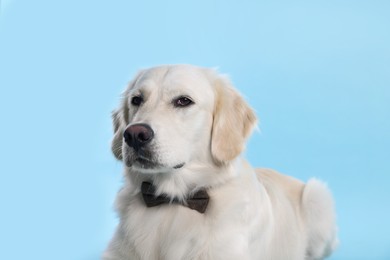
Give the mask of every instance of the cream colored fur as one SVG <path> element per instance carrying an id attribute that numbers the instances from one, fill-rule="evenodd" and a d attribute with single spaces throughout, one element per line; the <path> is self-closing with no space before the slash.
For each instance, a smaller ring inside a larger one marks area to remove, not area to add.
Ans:
<path id="1" fill-rule="evenodd" d="M 173 65 L 153 68 L 141 71 L 130 84 L 124 93 L 121 105 L 113 114 L 114 134 L 112 149 L 115 156 L 124 162 L 125 183 L 117 198 L 117 208 L 120 219 L 116 232 L 103 257 L 106 260 L 170 260 L 183 259 L 226 260 L 230 259 L 297 260 L 321 259 L 330 254 L 337 244 L 334 207 L 330 192 L 322 182 L 311 178 L 307 184 L 269 169 L 255 169 L 239 156 L 256 122 L 255 114 L 226 78 L 213 70 L 187 65 Z M 167 204 L 150 208 L 145 206 L 140 193 L 140 186 L 143 181 L 153 182 L 159 194 L 166 194 L 182 199 L 200 188 L 206 188 L 211 198 L 205 214 L 177 204 Z M 148 124 L 155 131 L 155 136 L 149 146 L 154 161 L 158 162 L 158 167 L 146 169 L 139 164 L 131 163 L 135 153 L 123 140 L 123 133 L 126 127 L 136 123 Z M 173 106 L 172 100 L 180 96 L 189 96 L 194 102 L 191 106 L 178 108 Z M 135 108 L 131 103 L 131 97 L 142 94 L 145 99 L 141 106 Z M 174 166 L 185 163 L 183 167 L 176 169 Z"/>

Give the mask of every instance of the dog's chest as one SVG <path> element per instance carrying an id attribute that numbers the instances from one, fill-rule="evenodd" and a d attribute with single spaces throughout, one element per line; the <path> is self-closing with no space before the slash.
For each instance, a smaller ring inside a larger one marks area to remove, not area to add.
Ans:
<path id="1" fill-rule="evenodd" d="M 192 210 L 179 205 L 164 205 L 151 208 L 147 208 L 143 205 L 133 209 L 126 220 L 126 226 L 128 230 L 128 241 L 142 259 L 185 259 L 198 258 L 208 246 L 207 243 L 209 239 L 210 235 L 205 223 L 207 221 L 204 215 Z"/>
<path id="2" fill-rule="evenodd" d="M 246 240 L 248 229 L 241 226 L 237 219 L 232 223 L 232 218 L 225 218 L 211 214 L 213 205 L 203 214 L 179 205 L 165 205 L 148 208 L 140 202 L 131 205 L 128 209 L 128 213 L 123 225 L 127 230 L 127 239 L 128 244 L 140 259 L 234 259 L 242 254 L 243 251 L 248 251 Z"/>

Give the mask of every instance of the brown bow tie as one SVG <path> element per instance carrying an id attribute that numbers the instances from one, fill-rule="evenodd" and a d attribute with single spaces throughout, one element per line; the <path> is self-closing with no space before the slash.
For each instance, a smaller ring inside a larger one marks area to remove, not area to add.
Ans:
<path id="1" fill-rule="evenodd" d="M 155 188 L 152 183 L 147 182 L 143 182 L 141 186 L 141 190 L 143 198 L 147 207 L 152 207 L 157 206 L 163 204 L 177 203 L 199 212 L 204 213 L 207 207 L 209 200 L 209 196 L 207 192 L 203 189 L 198 191 L 191 197 L 182 202 L 175 198 L 172 199 L 165 195 L 155 196 Z"/>

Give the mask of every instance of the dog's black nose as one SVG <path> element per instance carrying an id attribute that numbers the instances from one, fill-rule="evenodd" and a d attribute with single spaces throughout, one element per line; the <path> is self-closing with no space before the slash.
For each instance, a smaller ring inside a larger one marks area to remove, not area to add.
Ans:
<path id="1" fill-rule="evenodd" d="M 148 143 L 153 139 L 154 135 L 154 133 L 150 126 L 146 124 L 136 124 L 129 126 L 124 132 L 124 138 L 126 143 L 131 147 L 132 147 L 136 150 L 137 150 Z"/>

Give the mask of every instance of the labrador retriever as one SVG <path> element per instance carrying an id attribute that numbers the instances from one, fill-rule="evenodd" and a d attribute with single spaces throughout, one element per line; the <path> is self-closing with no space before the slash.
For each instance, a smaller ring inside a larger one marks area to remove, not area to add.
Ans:
<path id="1" fill-rule="evenodd" d="M 255 114 L 227 78 L 214 70 L 187 65 L 170 65 L 157 67 L 140 71 L 125 91 L 119 108 L 113 112 L 114 136 L 112 142 L 112 152 L 124 165 L 125 183 L 117 198 L 117 209 L 120 219 L 116 232 L 103 256 L 104 260 L 151 260 L 202 259 L 219 260 L 269 259 L 282 260 L 323 259 L 333 251 L 337 244 L 335 215 L 332 197 L 326 185 L 314 178 L 305 183 L 268 169 L 253 169 L 241 156 L 246 141 L 256 124 Z"/>

